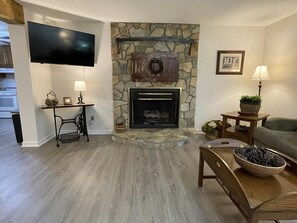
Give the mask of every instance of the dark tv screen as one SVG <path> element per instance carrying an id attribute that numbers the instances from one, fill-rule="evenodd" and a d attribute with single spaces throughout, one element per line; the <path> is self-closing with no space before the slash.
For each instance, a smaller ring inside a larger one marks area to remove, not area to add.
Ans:
<path id="1" fill-rule="evenodd" d="M 95 35 L 71 30 L 47 25 L 30 22 L 28 22 L 29 46 L 30 50 L 31 62 L 54 64 L 62 64 L 84 66 L 94 66 L 94 57 L 95 39 Z"/>

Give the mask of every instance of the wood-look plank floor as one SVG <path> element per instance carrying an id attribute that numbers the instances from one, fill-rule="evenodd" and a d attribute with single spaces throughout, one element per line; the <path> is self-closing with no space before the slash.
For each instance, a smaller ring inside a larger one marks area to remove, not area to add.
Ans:
<path id="1" fill-rule="evenodd" d="M 23 149 L 16 143 L 11 120 L 0 118 L 0 223 L 136 223 L 241 223 L 246 222 L 225 193 L 214 180 L 205 181 L 203 189 L 197 187 L 198 148 L 199 142 L 192 143 L 181 148 L 166 150 L 153 150 L 130 147 L 113 142 L 110 136 L 91 136 L 89 143 L 83 138 L 78 142 L 63 144 L 57 149 L 54 139 L 39 148 Z M 297 221 L 286 221 L 291 223 Z"/>

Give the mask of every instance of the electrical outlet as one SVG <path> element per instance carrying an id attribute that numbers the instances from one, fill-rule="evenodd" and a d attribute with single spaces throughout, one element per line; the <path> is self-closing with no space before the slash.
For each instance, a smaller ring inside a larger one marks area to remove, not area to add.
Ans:
<path id="1" fill-rule="evenodd" d="M 91 116 L 90 123 L 91 126 L 94 122 L 94 116 Z"/>

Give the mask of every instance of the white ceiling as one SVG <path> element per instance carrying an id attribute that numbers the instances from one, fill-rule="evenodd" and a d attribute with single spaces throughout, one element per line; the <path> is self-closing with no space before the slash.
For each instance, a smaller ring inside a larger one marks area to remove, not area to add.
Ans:
<path id="1" fill-rule="evenodd" d="M 54 9 L 72 14 L 103 21 L 143 22 L 160 23 L 182 23 L 199 24 L 222 25 L 245 26 L 267 26 L 288 16 L 297 13 L 297 0 L 49 0 L 45 1 L 35 0 L 19 0 L 20 3 L 29 3 Z"/>
<path id="2" fill-rule="evenodd" d="M 297 0 L 49 0 L 45 1 L 35 0 L 18 0 L 19 3 L 27 7 L 39 8 L 39 10 L 47 10 L 40 7 L 42 7 L 68 13 L 66 14 L 57 12 L 46 18 L 46 20 L 81 21 L 95 20 L 117 22 L 139 22 L 162 23 L 180 23 L 197 24 L 220 25 L 243 26 L 266 26 L 278 21 L 293 14 L 297 13 Z M 6 25 L 0 22 L 0 43 L 7 42 L 8 31 Z"/>

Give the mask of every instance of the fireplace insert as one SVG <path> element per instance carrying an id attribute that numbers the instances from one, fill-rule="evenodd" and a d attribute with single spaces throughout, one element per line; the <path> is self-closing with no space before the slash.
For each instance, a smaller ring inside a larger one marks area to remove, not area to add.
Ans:
<path id="1" fill-rule="evenodd" d="M 180 97 L 181 88 L 131 88 L 129 94 L 130 98 L 129 109 L 129 124 L 130 128 L 178 128 L 179 124 L 179 119 Z"/>

